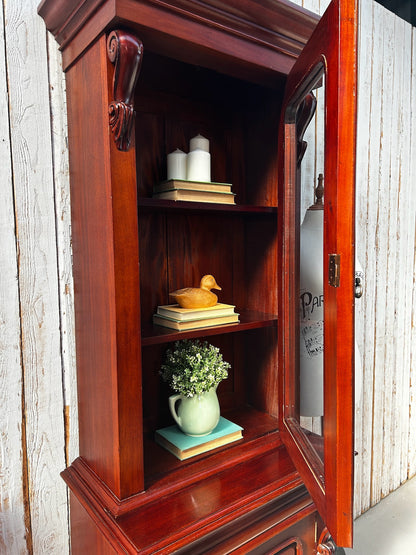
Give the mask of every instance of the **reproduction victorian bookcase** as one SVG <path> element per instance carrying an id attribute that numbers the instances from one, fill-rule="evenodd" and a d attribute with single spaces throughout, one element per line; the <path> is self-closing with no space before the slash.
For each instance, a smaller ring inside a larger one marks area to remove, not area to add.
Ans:
<path id="1" fill-rule="evenodd" d="M 38 10 L 61 47 L 67 86 L 79 412 L 80 457 L 62 474 L 71 491 L 71 537 L 73 553 L 260 553 L 271 554 L 328 553 L 352 543 L 353 422 L 354 198 L 356 72 L 356 5 L 354 0 L 334 0 L 322 18 L 284 0 L 43 0 Z M 325 86 L 325 177 L 323 255 L 324 297 L 324 433 L 315 434 L 301 428 L 299 413 L 299 204 L 302 157 L 307 146 L 302 136 L 315 111 L 314 90 Z M 161 382 L 159 371 L 166 348 L 182 338 L 206 338 L 219 347 L 233 369 L 218 389 L 222 414 L 245 428 L 242 440 L 181 462 L 154 442 L 154 430 L 172 423 L 168 410 L 169 389 Z M 188 140 L 199 132 L 210 139 L 213 181 L 232 183 L 237 205 L 153 199 L 152 187 L 166 178 L 166 155 L 177 147 L 187 151 Z M 156 306 L 169 303 L 168 291 L 197 283 L 205 273 L 212 273 L 222 287 L 220 301 L 236 305 L 241 323 L 181 332 L 151 325 Z"/>

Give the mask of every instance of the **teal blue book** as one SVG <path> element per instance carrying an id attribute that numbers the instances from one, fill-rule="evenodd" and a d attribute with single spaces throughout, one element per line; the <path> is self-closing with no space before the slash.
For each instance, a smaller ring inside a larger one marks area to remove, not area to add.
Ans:
<path id="1" fill-rule="evenodd" d="M 155 432 L 155 441 L 174 455 L 180 460 L 184 460 L 197 455 L 238 440 L 242 438 L 242 427 L 220 416 L 219 423 L 211 433 L 205 436 L 193 437 L 185 434 L 175 425 L 160 429 Z"/>

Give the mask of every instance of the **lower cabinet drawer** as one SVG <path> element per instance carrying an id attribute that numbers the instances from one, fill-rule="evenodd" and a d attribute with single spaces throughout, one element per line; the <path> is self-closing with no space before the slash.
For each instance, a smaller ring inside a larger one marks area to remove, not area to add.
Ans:
<path id="1" fill-rule="evenodd" d="M 219 527 L 214 531 L 187 545 L 174 552 L 183 555 L 224 555 L 228 554 L 239 555 L 306 555 L 314 553 L 316 546 L 316 535 L 318 516 L 316 509 L 304 487 L 300 487 L 297 491 L 293 491 L 248 513 L 226 525 Z"/>
<path id="2" fill-rule="evenodd" d="M 317 514 L 313 513 L 303 517 L 296 523 L 283 530 L 271 529 L 266 532 L 244 546 L 242 550 L 239 549 L 233 553 L 244 553 L 252 555 L 310 555 L 316 551 L 316 530 Z M 249 547 L 250 543 L 254 543 L 255 540 L 256 546 Z"/>
<path id="3" fill-rule="evenodd" d="M 301 547 L 301 545 L 296 539 L 295 541 L 290 543 L 291 544 L 285 547 L 282 546 L 277 548 L 279 550 L 275 552 L 274 551 L 274 555 L 295 555 L 300 553 L 301 551 L 297 548 Z"/>

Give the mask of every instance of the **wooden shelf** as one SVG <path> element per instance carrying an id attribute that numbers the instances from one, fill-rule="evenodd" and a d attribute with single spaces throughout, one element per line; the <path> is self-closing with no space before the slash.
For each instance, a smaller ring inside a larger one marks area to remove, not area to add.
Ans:
<path id="1" fill-rule="evenodd" d="M 326 286 L 325 351 L 325 388 L 332 401 L 325 419 L 325 466 L 317 454 L 323 442 L 314 435 L 307 440 L 299 425 L 296 318 L 299 283 L 298 209 L 301 179 L 300 159 L 303 134 L 313 115 L 315 103 L 309 92 L 315 85 L 323 55 L 331 64 L 325 76 L 326 109 L 334 116 L 325 128 L 326 214 L 325 252 L 342 253 L 342 275 L 353 276 L 354 186 L 356 95 L 356 9 L 353 0 L 334 0 L 314 33 L 317 17 L 283 0 L 268 1 L 204 0 L 113 2 L 109 0 L 79 0 L 75 12 L 69 0 L 43 0 L 40 11 L 62 44 L 67 76 L 72 228 L 74 264 L 80 456 L 63 474 L 71 489 L 72 553 L 248 553 L 324 552 L 324 522 L 340 545 L 351 545 L 352 507 L 353 400 L 351 387 L 353 372 L 353 288 L 346 278 L 336 291 Z M 169 424 L 168 387 L 161 383 L 159 371 L 167 342 L 212 336 L 232 368 L 232 377 L 218 392 L 223 415 L 244 428 L 242 440 L 182 462 L 154 442 L 155 430 Z M 188 150 L 189 139 L 199 133 L 210 139 L 212 174 L 219 181 L 232 183 L 238 205 L 151 199 L 153 187 L 167 176 L 166 155 L 174 149 Z M 213 273 L 240 314 L 240 323 L 181 331 L 151 325 L 153 312 L 177 286 L 193 284 L 206 273 Z M 241 307 L 273 311 L 273 315 L 245 310 Z M 312 506 L 301 481 L 315 498 Z"/>
<path id="2" fill-rule="evenodd" d="M 278 427 L 278 419 L 249 406 L 245 406 L 231 411 L 224 412 L 223 416 L 243 427 L 243 439 L 182 461 L 178 459 L 154 441 L 154 431 L 150 431 L 145 434 L 144 443 L 146 486 L 147 495 L 151 495 L 152 491 L 168 487 L 171 491 L 185 487 L 184 483 L 193 483 L 204 477 L 221 472 L 238 464 L 245 460 L 254 456 L 258 456 L 271 449 L 278 449 L 282 444 Z"/>
<path id="3" fill-rule="evenodd" d="M 226 212 L 232 214 L 256 214 L 273 215 L 277 216 L 277 206 L 240 205 L 239 204 L 233 205 L 202 202 L 172 201 L 174 200 L 158 199 L 145 197 L 141 197 L 138 201 L 139 213 L 143 210 L 178 211 L 204 212 Z"/>
<path id="4" fill-rule="evenodd" d="M 142 328 L 142 346 L 152 345 L 184 339 L 190 339 L 200 337 L 210 336 L 228 333 L 238 332 L 266 327 L 277 326 L 277 315 L 271 314 L 267 314 L 254 311 L 240 311 L 240 322 L 231 324 L 202 328 L 186 331 L 178 331 L 159 326 L 149 325 Z"/>

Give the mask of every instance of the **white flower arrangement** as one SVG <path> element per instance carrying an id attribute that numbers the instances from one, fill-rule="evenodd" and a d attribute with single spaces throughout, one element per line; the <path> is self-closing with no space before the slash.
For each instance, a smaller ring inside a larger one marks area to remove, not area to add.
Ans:
<path id="1" fill-rule="evenodd" d="M 160 373 L 162 377 L 171 387 L 176 392 L 188 397 L 198 396 L 216 386 L 224 379 L 228 378 L 228 370 L 231 366 L 229 363 L 224 361 L 218 348 L 206 342 L 201 343 L 199 340 L 184 340 L 175 342 L 174 349 L 169 349 L 166 353 L 166 362 L 162 364 Z"/>

